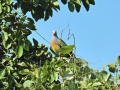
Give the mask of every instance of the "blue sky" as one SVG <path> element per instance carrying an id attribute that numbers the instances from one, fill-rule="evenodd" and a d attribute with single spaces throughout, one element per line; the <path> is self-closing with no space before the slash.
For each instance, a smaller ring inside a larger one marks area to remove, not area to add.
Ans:
<path id="1" fill-rule="evenodd" d="M 64 28 L 65 30 L 62 38 L 68 45 L 74 43 L 74 39 L 72 38 L 69 39 L 71 40 L 67 40 L 69 30 L 70 28 L 70 32 L 74 34 L 76 43 L 76 56 L 85 59 L 88 63 L 89 61 L 89 66 L 95 69 L 103 69 L 101 68 L 109 63 L 113 63 L 115 62 L 118 55 L 120 55 L 120 11 L 120 4 L 119 6 L 120 1 L 119 0 L 115 1 L 105 0 L 95 0 L 96 4 L 90 6 L 90 11 L 89 9 L 88 13 L 82 5 L 81 10 L 78 14 L 75 10 L 72 14 L 70 11 L 69 12 L 67 5 L 64 5 L 60 3 L 61 9 L 60 11 L 56 12 L 54 11 L 53 17 L 48 20 L 49 21 L 40 20 L 37 22 L 35 24 L 38 30 L 36 31 L 39 32 L 46 40 L 50 41 L 51 40 L 51 36 L 52 30 L 56 30 L 60 38 L 61 32 Z M 29 37 L 30 39 L 34 38 L 38 40 L 40 45 L 42 43 L 49 47 L 50 47 L 49 43 L 47 42 L 43 39 L 35 32 L 33 32 L 33 34 Z M 70 27 L 66 28 L 68 24 L 70 25 L 68 26 Z"/>

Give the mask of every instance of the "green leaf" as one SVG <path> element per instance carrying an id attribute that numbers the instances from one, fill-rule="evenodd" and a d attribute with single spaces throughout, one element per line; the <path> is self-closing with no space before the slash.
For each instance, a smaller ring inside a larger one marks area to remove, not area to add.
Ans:
<path id="1" fill-rule="evenodd" d="M 56 2 L 53 2 L 53 5 L 56 7 L 60 6 L 59 5 L 58 1 L 54 1 Z"/>
<path id="2" fill-rule="evenodd" d="M 26 80 L 23 84 L 23 86 L 24 88 L 32 86 L 30 85 L 34 83 L 32 80 Z"/>
<path id="3" fill-rule="evenodd" d="M 80 0 L 76 0 L 74 1 L 75 5 L 76 11 L 79 12 L 81 7 L 81 5 Z"/>
<path id="4" fill-rule="evenodd" d="M 68 2 L 68 7 L 71 12 L 75 11 L 74 10 L 74 4 L 70 2 Z"/>
<path id="5" fill-rule="evenodd" d="M 8 39 L 5 44 L 5 48 L 7 49 L 11 47 L 12 43 L 10 39 Z"/>
<path id="6" fill-rule="evenodd" d="M 20 58 L 23 54 L 23 46 L 21 45 L 22 46 L 18 46 L 16 50 L 17 57 Z"/>
<path id="7" fill-rule="evenodd" d="M 113 73 L 115 73 L 116 69 L 116 65 L 112 63 L 113 64 L 108 64 L 107 66 L 109 67 L 109 71 Z"/>
<path id="8" fill-rule="evenodd" d="M 5 75 L 5 69 L 1 70 L 0 71 L 0 79 L 3 79 Z"/>
<path id="9" fill-rule="evenodd" d="M 107 82 L 111 76 L 110 72 L 109 74 L 108 74 L 104 76 L 105 80 L 105 82 Z"/>
<path id="10" fill-rule="evenodd" d="M 89 1 L 87 0 L 82 0 L 84 6 L 87 11 L 89 10 Z"/>
<path id="11" fill-rule="evenodd" d="M 56 63 L 56 64 L 58 67 L 65 66 L 66 63 L 64 61 L 60 60 L 59 59 Z"/>
<path id="12" fill-rule="evenodd" d="M 0 2 L 0 15 L 2 12 L 2 4 Z"/>
<path id="13" fill-rule="evenodd" d="M 63 54 L 70 54 L 68 53 L 72 52 L 72 51 L 74 47 L 74 45 L 71 45 L 67 46 L 62 46 L 61 50 L 60 48 L 60 53 Z"/>
<path id="14" fill-rule="evenodd" d="M 50 83 L 52 83 L 55 79 L 54 80 L 54 75 L 52 73 L 50 76 Z"/>
<path id="15" fill-rule="evenodd" d="M 10 75 L 8 77 L 8 83 L 11 87 L 14 81 L 13 77 Z"/>
<path id="16" fill-rule="evenodd" d="M 120 65 L 120 56 L 118 56 L 117 59 L 116 63 L 119 65 Z"/>
<path id="17" fill-rule="evenodd" d="M 10 5 L 11 4 L 13 0 L 6 0 L 6 4 Z"/>
<path id="18" fill-rule="evenodd" d="M 30 41 L 28 39 L 24 41 L 26 42 L 23 44 L 24 49 L 27 51 L 29 51 L 29 49 Z"/>
<path id="19" fill-rule="evenodd" d="M 10 12 L 10 6 L 7 6 L 6 8 L 7 10 L 5 11 Z"/>
<path id="20" fill-rule="evenodd" d="M 94 83 L 93 83 L 92 87 L 93 85 L 93 87 L 102 85 L 102 83 L 100 82 L 96 82 Z"/>
<path id="21" fill-rule="evenodd" d="M 38 45 L 38 41 L 37 40 L 33 38 L 33 42 L 35 47 L 39 46 Z"/>
<path id="22" fill-rule="evenodd" d="M 95 5 L 95 1 L 93 0 L 89 0 L 89 3 Z"/>
<path id="23" fill-rule="evenodd" d="M 25 62 L 21 62 L 16 64 L 19 64 L 17 65 L 24 67 L 22 66 L 27 66 Z"/>
<path id="24" fill-rule="evenodd" d="M 8 33 L 4 31 L 2 33 L 2 39 L 5 41 L 9 40 L 8 39 Z"/>
<path id="25" fill-rule="evenodd" d="M 30 71 L 28 70 L 30 69 L 24 69 L 20 71 L 19 70 L 19 74 L 24 75 L 28 75 Z"/>
<path id="26" fill-rule="evenodd" d="M 39 2 L 39 0 L 35 0 L 35 1 L 36 6 Z"/>
<path id="27" fill-rule="evenodd" d="M 57 81 L 58 79 L 58 72 L 53 71 L 54 80 Z"/>
<path id="28" fill-rule="evenodd" d="M 67 4 L 67 0 L 62 0 L 60 1 L 64 4 Z"/>
<path id="29" fill-rule="evenodd" d="M 35 75 L 37 79 L 39 76 L 39 68 L 35 68 Z"/>
<path id="30" fill-rule="evenodd" d="M 63 73 L 62 77 L 66 79 L 67 80 L 72 80 L 74 77 L 73 72 L 69 70 L 67 70 L 64 72 Z"/>
<path id="31" fill-rule="evenodd" d="M 49 14 L 49 10 L 47 9 L 45 13 L 45 15 L 44 20 L 47 21 L 48 20 L 50 15 Z"/>
<path id="32" fill-rule="evenodd" d="M 33 19 L 28 17 L 27 19 L 30 23 L 34 24 L 34 20 Z"/>

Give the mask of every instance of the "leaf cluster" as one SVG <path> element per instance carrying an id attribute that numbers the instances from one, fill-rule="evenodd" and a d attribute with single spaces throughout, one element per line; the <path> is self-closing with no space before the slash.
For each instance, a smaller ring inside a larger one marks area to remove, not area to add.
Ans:
<path id="1" fill-rule="evenodd" d="M 80 58 L 76 58 L 73 54 L 72 56 L 67 58 L 68 57 L 59 58 L 61 57 L 53 57 L 52 53 L 48 52 L 48 47 L 42 44 L 39 44 L 37 40 L 33 38 L 33 44 L 28 38 L 28 37 L 36 28 L 34 24 L 34 20 L 37 21 L 40 19 L 48 20 L 53 14 L 53 10 L 57 11 L 60 10 L 60 6 L 57 0 L 15 0 L 17 1 L 9 0 L 1 0 L 0 3 L 0 90 L 55 90 L 108 90 L 119 90 L 120 88 L 119 82 L 120 78 L 119 68 L 120 62 L 120 56 L 118 57 L 116 62 L 108 65 L 104 67 L 101 71 L 91 69 L 86 61 Z M 89 10 L 90 4 L 95 4 L 94 0 L 61 0 L 62 4 L 67 4 L 70 11 L 73 13 L 74 9 L 78 12 L 79 12 L 81 7 L 81 3 L 82 3 L 87 11 Z M 63 47 L 61 50 L 62 53 L 67 54 L 72 50 L 74 46 L 72 45 L 67 47 Z M 33 19 L 26 16 L 25 16 L 27 12 L 31 12 Z"/>

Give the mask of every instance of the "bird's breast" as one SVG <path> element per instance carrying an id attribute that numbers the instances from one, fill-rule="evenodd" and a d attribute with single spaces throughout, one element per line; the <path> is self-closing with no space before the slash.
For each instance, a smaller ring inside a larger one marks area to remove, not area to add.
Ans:
<path id="1" fill-rule="evenodd" d="M 53 42 L 51 42 L 51 46 L 54 51 L 56 51 L 59 47 L 59 45 L 57 43 Z"/>

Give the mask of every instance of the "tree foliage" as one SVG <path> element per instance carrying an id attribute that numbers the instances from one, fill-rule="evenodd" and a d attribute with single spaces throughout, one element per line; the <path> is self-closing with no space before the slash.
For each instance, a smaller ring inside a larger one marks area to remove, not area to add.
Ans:
<path id="1" fill-rule="evenodd" d="M 94 90 L 103 90 L 107 89 L 112 90 L 118 90 L 120 87 L 118 82 L 120 79 L 119 69 L 120 61 L 120 55 L 117 59 L 115 63 L 109 64 L 100 71 L 91 69 L 86 61 L 80 58 L 75 58 L 77 57 L 72 56 L 69 58 L 63 57 L 65 58 L 54 57 L 51 52 L 48 52 L 48 47 L 42 44 L 39 45 L 37 39 L 36 41 L 33 37 L 33 44 L 28 38 L 28 37 L 31 33 L 31 31 L 36 30 L 37 30 L 34 24 L 34 20 L 37 21 L 41 19 L 48 20 L 50 16 L 51 18 L 53 15 L 53 10 L 57 11 L 60 10 L 60 6 L 57 0 L 5 0 L 1 0 L 0 3 L 0 90 L 54 90 L 89 90 L 87 89 Z M 85 8 L 88 11 L 90 7 L 90 4 L 95 4 L 94 0 L 61 0 L 62 3 L 68 5 L 68 9 L 72 12 L 75 10 L 79 13 L 82 3 Z M 30 12 L 33 18 L 33 19 L 26 16 L 26 12 Z M 67 52 L 69 51 L 64 51 Z"/>

